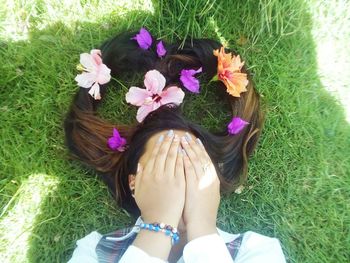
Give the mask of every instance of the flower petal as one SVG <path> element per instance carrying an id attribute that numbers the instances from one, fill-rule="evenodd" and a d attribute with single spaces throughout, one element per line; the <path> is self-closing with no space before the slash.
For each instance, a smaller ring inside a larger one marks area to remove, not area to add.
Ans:
<path id="1" fill-rule="evenodd" d="M 232 63 L 231 65 L 234 71 L 236 71 L 240 72 L 240 71 L 243 66 L 245 62 L 244 61 L 242 62 L 239 55 L 235 56 L 233 56 L 232 60 L 231 64 Z"/>
<path id="2" fill-rule="evenodd" d="M 247 78 L 247 74 L 243 73 L 233 73 L 233 79 L 232 81 L 238 85 L 240 86 L 240 90 L 242 90 L 246 91 L 246 89 L 245 89 L 249 82 Z"/>
<path id="3" fill-rule="evenodd" d="M 147 50 L 151 45 L 152 43 L 152 37 L 150 33 L 144 28 L 141 28 L 139 33 L 134 37 L 132 39 L 136 40 L 141 49 Z"/>
<path id="4" fill-rule="evenodd" d="M 228 133 L 231 134 L 235 135 L 241 132 L 245 126 L 249 124 L 249 122 L 247 122 L 244 120 L 238 117 L 234 117 L 228 125 L 227 127 L 228 129 Z"/>
<path id="5" fill-rule="evenodd" d="M 169 87 L 165 90 L 162 92 L 160 101 L 162 105 L 170 103 L 173 103 L 177 105 L 181 104 L 184 98 L 185 94 L 182 90 L 182 89 L 176 86 L 172 86 L 170 87 Z"/>
<path id="6" fill-rule="evenodd" d="M 117 138 L 118 139 L 122 138 L 121 137 L 118 130 L 115 128 L 113 128 L 113 137 Z"/>
<path id="7" fill-rule="evenodd" d="M 81 65 L 83 65 L 86 70 L 90 72 L 96 71 L 97 65 L 91 54 L 86 53 L 82 53 L 81 55 L 80 53 L 80 61 Z"/>
<path id="8" fill-rule="evenodd" d="M 232 76 L 232 78 L 222 80 L 225 84 L 227 88 L 227 92 L 231 95 L 235 97 L 240 97 L 240 93 L 245 92 L 247 91 L 246 86 L 247 86 L 249 82 L 245 73 L 233 73 Z"/>
<path id="9" fill-rule="evenodd" d="M 165 86 L 166 81 L 164 77 L 159 71 L 155 70 L 151 70 L 146 73 L 144 81 L 144 84 L 147 90 L 151 92 L 153 95 L 156 94 L 160 95 L 162 91 Z"/>
<path id="10" fill-rule="evenodd" d="M 91 55 L 96 54 L 100 56 L 102 56 L 101 50 L 97 49 L 92 49 L 90 52 Z"/>
<path id="11" fill-rule="evenodd" d="M 80 74 L 78 74 L 75 78 L 75 79 L 80 87 L 86 88 L 90 88 L 96 81 L 96 75 L 97 74 L 88 72 L 84 72 Z"/>
<path id="12" fill-rule="evenodd" d="M 156 50 L 159 58 L 160 57 L 161 57 L 165 55 L 167 51 L 166 50 L 164 46 L 163 41 L 159 41 L 157 45 L 157 49 Z"/>
<path id="13" fill-rule="evenodd" d="M 200 68 L 197 70 L 190 69 L 190 70 L 183 69 L 180 74 L 180 80 L 184 86 L 186 88 L 190 91 L 195 93 L 199 93 L 199 80 L 194 77 L 195 74 L 202 72 L 202 68 Z"/>
<path id="14" fill-rule="evenodd" d="M 94 61 L 97 67 L 98 66 L 102 64 L 102 60 L 101 56 L 96 53 L 92 53 L 91 56 Z"/>
<path id="15" fill-rule="evenodd" d="M 100 84 L 104 84 L 109 82 L 111 78 L 110 72 L 112 71 L 104 64 L 100 64 L 98 70 L 98 75 L 96 81 Z"/>
<path id="16" fill-rule="evenodd" d="M 152 104 L 152 111 L 155 111 L 156 110 L 162 105 L 160 101 L 156 102 L 154 101 Z"/>
<path id="17" fill-rule="evenodd" d="M 96 100 L 100 100 L 101 99 L 100 92 L 100 87 L 98 83 L 96 82 L 91 88 L 88 93 Z"/>
<path id="18" fill-rule="evenodd" d="M 117 148 L 117 151 L 122 152 L 124 152 L 126 148 L 125 146 L 121 146 Z M 122 140 L 124 140 L 123 137 Z"/>
<path id="19" fill-rule="evenodd" d="M 110 149 L 115 150 L 119 147 L 120 147 L 119 144 L 119 140 L 113 137 L 110 137 L 107 142 L 108 145 Z"/>
<path id="20" fill-rule="evenodd" d="M 151 96 L 150 91 L 149 93 L 146 89 L 142 89 L 137 87 L 131 87 L 128 92 L 127 92 L 125 97 L 127 102 L 133 105 L 138 106 L 142 106 L 147 98 L 150 98 Z"/>
<path id="21" fill-rule="evenodd" d="M 139 108 L 137 112 L 137 116 L 136 117 L 137 121 L 141 123 L 145 118 L 148 114 L 154 110 L 152 104 L 148 105 L 144 105 Z"/>
<path id="22" fill-rule="evenodd" d="M 126 148 L 127 147 L 119 147 L 118 146 L 117 151 L 122 152 L 124 152 Z"/>

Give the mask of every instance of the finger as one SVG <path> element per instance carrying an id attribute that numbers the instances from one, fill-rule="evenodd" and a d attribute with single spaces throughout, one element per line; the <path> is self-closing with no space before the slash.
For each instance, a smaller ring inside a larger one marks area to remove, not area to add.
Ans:
<path id="1" fill-rule="evenodd" d="M 153 170 L 156 158 L 163 141 L 164 141 L 164 134 L 161 134 L 158 138 L 157 142 L 155 144 L 151 154 L 149 158 L 146 163 L 146 167 L 144 169 L 146 173 L 147 174 L 151 174 L 151 173 Z"/>
<path id="2" fill-rule="evenodd" d="M 175 169 L 179 154 L 177 153 L 180 151 L 178 151 L 180 143 L 179 136 L 176 134 L 175 134 L 166 158 L 165 165 L 165 174 L 170 176 L 174 176 L 175 174 Z"/>
<path id="3" fill-rule="evenodd" d="M 197 142 L 194 144 L 190 144 L 198 155 L 201 156 L 203 165 L 203 168 L 205 172 L 203 175 L 205 175 L 209 172 L 211 175 L 215 177 L 215 179 L 219 180 L 217 174 L 216 169 L 211 159 L 202 142 L 199 138 L 196 138 L 195 142 Z"/>
<path id="4" fill-rule="evenodd" d="M 183 136 L 181 140 L 181 144 L 185 151 L 187 155 L 195 170 L 196 174 L 196 175 L 198 178 L 203 175 L 204 171 L 203 168 L 205 164 L 201 163 L 205 160 L 201 160 L 199 156 L 194 152 L 190 145 L 191 142 L 190 141 L 191 139 L 185 137 L 187 136 Z"/>
<path id="5" fill-rule="evenodd" d="M 193 183 L 194 181 L 198 179 L 197 174 L 195 168 L 189 158 L 184 149 L 183 152 L 183 158 L 184 168 L 186 183 L 186 185 Z"/>
<path id="6" fill-rule="evenodd" d="M 211 160 L 211 159 L 207 151 L 206 150 L 204 145 L 202 141 L 198 138 L 196 138 L 196 142 L 199 146 L 201 150 L 202 148 L 202 154 L 204 154 L 207 158 Z"/>
<path id="7" fill-rule="evenodd" d="M 200 139 L 198 138 L 195 139 L 197 140 L 193 140 L 191 136 L 188 132 L 186 132 L 185 137 L 189 140 L 187 140 L 191 148 L 199 160 L 202 164 L 203 165 L 205 165 L 211 162 L 211 160 L 206 151 Z"/>
<path id="8" fill-rule="evenodd" d="M 177 178 L 181 178 L 185 179 L 184 161 L 184 155 L 180 146 L 178 146 L 178 152 L 176 160 L 175 169 L 175 177 Z"/>
<path id="9" fill-rule="evenodd" d="M 155 160 L 154 169 L 156 172 L 155 174 L 159 175 L 163 175 L 164 174 L 166 158 L 167 158 L 168 152 L 172 143 L 174 136 L 174 132 L 173 130 L 169 130 L 165 137 L 163 142 L 159 149 L 157 156 Z"/>

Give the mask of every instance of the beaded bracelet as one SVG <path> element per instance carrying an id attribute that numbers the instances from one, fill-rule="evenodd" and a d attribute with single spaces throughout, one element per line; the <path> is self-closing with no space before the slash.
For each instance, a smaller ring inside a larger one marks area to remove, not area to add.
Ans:
<path id="1" fill-rule="evenodd" d="M 153 223 L 149 224 L 145 223 L 142 223 L 139 225 L 140 229 L 144 229 L 157 232 L 162 232 L 166 234 L 164 235 L 170 236 L 172 241 L 172 245 L 173 245 L 179 242 L 180 238 L 177 228 L 167 225 L 163 223 Z"/>

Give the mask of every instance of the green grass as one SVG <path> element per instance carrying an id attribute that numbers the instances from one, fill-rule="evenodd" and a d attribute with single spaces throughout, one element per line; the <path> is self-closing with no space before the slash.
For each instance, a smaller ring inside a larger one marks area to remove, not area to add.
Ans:
<path id="1" fill-rule="evenodd" d="M 344 1 L 323 2 L 312 0 L 265 0 L 231 1 L 227 0 L 122 1 L 60 1 L 4 1 L 0 2 L 0 143 L 0 205 L 2 209 L 0 220 L 0 262 L 63 262 L 69 259 L 75 246 L 75 241 L 94 230 L 105 233 L 132 223 L 130 218 L 118 208 L 106 188 L 96 177 L 94 172 L 82 167 L 78 162 L 70 160 L 64 142 L 62 123 L 73 95 L 78 90 L 74 80 L 80 53 L 88 51 L 116 33 L 129 29 L 136 30 L 145 25 L 155 36 L 171 41 L 177 38 L 206 37 L 220 40 L 239 51 L 253 74 L 257 89 L 262 96 L 267 115 L 266 122 L 258 149 L 251 160 L 248 180 L 242 194 L 232 194 L 223 198 L 219 213 L 219 227 L 232 232 L 255 231 L 280 238 L 288 262 L 350 262 L 350 238 L 350 128 L 343 105 L 328 90 L 335 87 L 319 75 L 318 44 L 330 37 L 343 48 L 339 60 L 349 63 L 349 25 L 350 4 Z M 198 113 L 207 113 L 201 124 L 210 129 L 218 130 L 229 117 L 223 107 L 215 107 L 217 99 L 208 85 L 203 88 L 202 97 L 189 97 L 185 104 L 187 117 L 195 121 Z M 110 89 L 100 113 L 111 121 L 129 123 L 134 121 L 135 109 L 126 105 L 124 98 L 125 90 L 115 83 L 116 89 Z M 329 72 L 329 77 L 340 81 L 345 93 L 349 95 L 348 66 Z M 121 76 L 119 80 L 127 87 L 130 83 Z"/>

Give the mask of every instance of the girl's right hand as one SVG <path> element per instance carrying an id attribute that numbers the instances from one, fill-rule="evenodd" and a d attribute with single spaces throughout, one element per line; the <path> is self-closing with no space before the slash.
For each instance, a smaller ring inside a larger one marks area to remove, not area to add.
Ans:
<path id="1" fill-rule="evenodd" d="M 185 182 L 183 160 L 183 154 L 179 151 L 180 143 L 179 137 L 171 130 L 167 135 L 162 134 L 155 145 L 152 154 L 146 162 L 144 167 L 140 167 L 135 178 L 135 200 L 141 212 L 141 216 L 145 223 L 162 223 L 176 227 L 178 226 L 184 206 L 185 198 Z M 171 242 L 170 238 L 162 233 L 144 230 L 139 233 L 133 243 L 133 245 L 140 248 L 153 257 L 157 257 L 163 259 L 164 261 L 168 259 L 171 248 Z"/>
<path id="2" fill-rule="evenodd" d="M 201 236 L 210 234 L 217 233 L 216 226 L 216 221 L 218 209 L 220 201 L 220 182 L 218 178 L 216 170 L 212 162 L 203 145 L 199 139 L 194 140 L 187 132 L 186 136 L 181 138 L 181 144 L 186 153 L 184 157 L 184 163 L 186 183 L 186 195 L 184 211 L 183 215 L 189 241 Z"/>
<path id="3" fill-rule="evenodd" d="M 135 180 L 135 200 L 141 212 L 141 216 L 146 223 L 162 222 L 172 226 L 177 227 L 183 211 L 185 199 L 185 183 L 184 170 L 183 155 L 180 150 L 180 139 L 178 135 L 174 134 L 174 130 L 170 130 L 167 134 L 161 134 L 155 145 L 152 153 L 150 157 L 147 161 L 145 167 L 139 167 Z"/>

